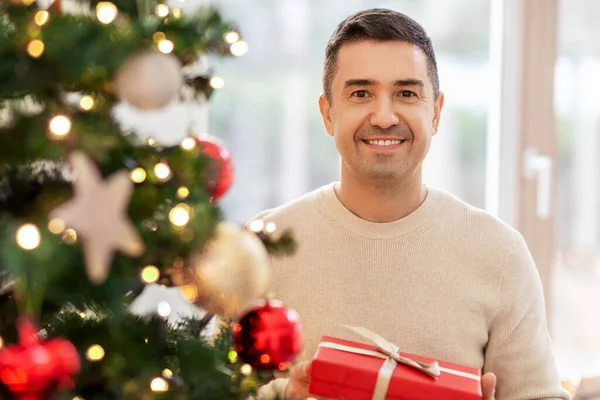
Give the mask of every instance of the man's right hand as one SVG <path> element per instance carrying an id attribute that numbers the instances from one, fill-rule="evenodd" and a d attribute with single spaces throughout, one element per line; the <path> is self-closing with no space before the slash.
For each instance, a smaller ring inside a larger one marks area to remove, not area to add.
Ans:
<path id="1" fill-rule="evenodd" d="M 291 400 L 303 400 L 310 397 L 308 391 L 310 376 L 311 362 L 301 362 L 292 367 L 289 376 L 286 391 L 286 399 Z"/>
<path id="2" fill-rule="evenodd" d="M 311 362 L 302 362 L 297 364 L 291 369 L 286 390 L 286 400 L 303 400 L 307 399 L 322 400 L 328 400 L 321 397 L 315 397 L 308 392 L 310 377 Z"/>

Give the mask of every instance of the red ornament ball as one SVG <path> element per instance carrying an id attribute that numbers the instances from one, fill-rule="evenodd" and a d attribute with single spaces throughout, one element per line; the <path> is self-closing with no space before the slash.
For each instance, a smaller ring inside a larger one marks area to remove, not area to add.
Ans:
<path id="1" fill-rule="evenodd" d="M 76 348 L 69 341 L 62 339 L 52 339 L 45 341 L 41 341 L 36 334 L 37 329 L 31 322 L 23 318 L 16 322 L 19 334 L 19 344 L 6 347 L 0 350 L 0 380 L 10 391 L 16 399 L 30 400 L 45 399 L 55 390 L 66 387 L 73 387 L 72 376 L 80 370 L 80 361 Z"/>
<path id="2" fill-rule="evenodd" d="M 202 135 L 195 137 L 197 146 L 201 149 L 202 153 L 212 159 L 212 162 L 208 164 L 202 174 L 201 178 L 210 194 L 212 201 L 216 201 L 223 197 L 227 192 L 233 183 L 233 177 L 234 171 L 229 151 L 224 146 L 219 139 L 210 135 Z"/>
<path id="3" fill-rule="evenodd" d="M 233 338 L 234 348 L 241 360 L 259 370 L 286 370 L 301 351 L 304 339 L 299 314 L 293 309 L 285 308 L 279 300 L 270 300 L 261 302 L 242 317 L 233 327 Z"/>

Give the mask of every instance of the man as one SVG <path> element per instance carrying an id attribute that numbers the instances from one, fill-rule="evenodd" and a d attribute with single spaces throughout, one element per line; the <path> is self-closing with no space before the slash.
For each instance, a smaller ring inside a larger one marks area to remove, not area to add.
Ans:
<path id="1" fill-rule="evenodd" d="M 430 39 L 420 25 L 403 14 L 383 9 L 370 9 L 351 16 L 340 24 L 327 44 L 323 78 L 324 93 L 318 100 L 326 131 L 334 139 L 341 158 L 341 182 L 327 185 L 279 208 L 267 211 L 256 217 L 293 230 L 300 248 L 294 257 L 273 259 L 274 294 L 301 314 L 306 345 L 287 379 L 277 379 L 261 389 L 261 398 L 309 399 L 308 388 L 310 361 L 323 334 L 360 341 L 342 325 L 364 326 L 398 345 L 403 351 L 479 368 L 485 373 L 481 381 L 484 399 L 514 400 L 527 399 L 569 399 L 569 395 L 561 388 L 547 332 L 542 289 L 537 269 L 521 235 L 500 221 L 441 190 L 422 184 L 422 163 L 437 132 L 445 96 L 440 92 L 435 54 Z"/>

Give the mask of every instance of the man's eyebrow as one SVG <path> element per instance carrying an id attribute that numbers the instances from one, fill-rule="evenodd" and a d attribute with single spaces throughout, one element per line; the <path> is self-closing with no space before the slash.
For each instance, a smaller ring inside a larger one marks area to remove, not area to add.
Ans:
<path id="1" fill-rule="evenodd" d="M 394 86 L 414 86 L 425 87 L 425 83 L 421 80 L 417 79 L 404 79 L 402 80 L 398 80 L 394 82 Z"/>
<path id="2" fill-rule="evenodd" d="M 344 86 L 345 87 L 368 86 L 373 86 L 377 83 L 373 80 L 367 79 L 350 79 L 345 81 Z"/>
<path id="3" fill-rule="evenodd" d="M 344 86 L 346 88 L 350 87 L 363 86 L 373 86 L 377 84 L 376 80 L 366 79 L 349 79 L 345 81 Z M 425 87 L 425 83 L 421 80 L 417 79 L 411 79 L 403 79 L 394 81 L 394 86 L 414 86 Z"/>

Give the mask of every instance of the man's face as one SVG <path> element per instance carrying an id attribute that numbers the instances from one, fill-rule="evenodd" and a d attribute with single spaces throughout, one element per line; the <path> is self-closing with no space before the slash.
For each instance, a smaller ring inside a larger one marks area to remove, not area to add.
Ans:
<path id="1" fill-rule="evenodd" d="M 319 102 L 327 133 L 333 136 L 342 159 L 342 168 L 360 180 L 390 184 L 406 181 L 420 172 L 422 163 L 429 150 L 432 136 L 436 133 L 443 100 L 443 94 L 435 102 L 432 84 L 428 76 L 426 55 L 416 46 L 399 41 L 387 42 L 361 41 L 353 44 L 344 44 L 339 51 L 337 61 L 337 70 L 331 83 L 331 103 L 322 95 Z"/>

